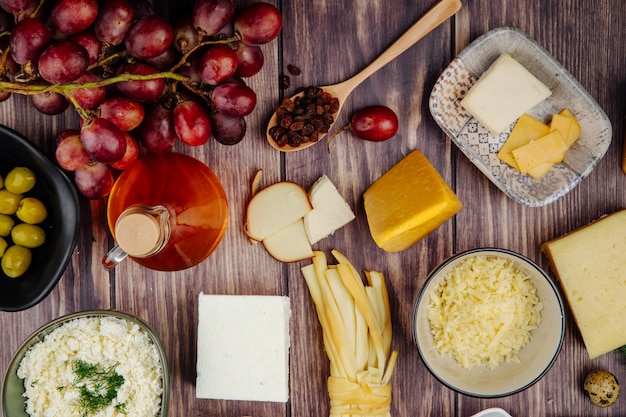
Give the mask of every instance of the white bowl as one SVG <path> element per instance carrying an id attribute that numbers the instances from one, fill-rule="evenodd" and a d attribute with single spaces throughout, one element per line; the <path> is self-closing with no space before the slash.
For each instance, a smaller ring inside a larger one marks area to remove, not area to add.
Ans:
<path id="1" fill-rule="evenodd" d="M 565 324 L 564 313 L 564 304 L 556 286 L 544 271 L 531 261 L 523 256 L 507 250 L 492 248 L 479 248 L 460 253 L 445 261 L 430 274 L 415 303 L 413 317 L 413 338 L 422 359 L 429 371 L 441 382 L 455 391 L 470 396 L 487 398 L 502 397 L 522 391 L 532 385 L 545 375 L 555 361 L 563 342 Z M 430 295 L 446 277 L 451 269 L 469 257 L 484 255 L 497 257 L 512 261 L 515 266 L 530 277 L 537 291 L 538 297 L 543 304 L 542 319 L 537 329 L 533 330 L 530 342 L 518 352 L 519 363 L 504 362 L 493 368 L 485 366 L 475 366 L 469 369 L 463 367 L 452 357 L 440 354 L 435 345 L 427 315 Z"/>

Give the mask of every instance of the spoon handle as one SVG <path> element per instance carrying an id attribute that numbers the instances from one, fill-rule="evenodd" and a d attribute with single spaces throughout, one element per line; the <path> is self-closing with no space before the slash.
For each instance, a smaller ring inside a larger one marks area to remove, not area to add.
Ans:
<path id="1" fill-rule="evenodd" d="M 460 9 L 462 5 L 461 0 L 441 0 L 432 7 L 400 37 L 377 58 L 370 64 L 351 78 L 343 82 L 344 85 L 349 86 L 348 91 L 353 89 L 370 76 L 404 52 L 410 47 L 452 16 Z"/>

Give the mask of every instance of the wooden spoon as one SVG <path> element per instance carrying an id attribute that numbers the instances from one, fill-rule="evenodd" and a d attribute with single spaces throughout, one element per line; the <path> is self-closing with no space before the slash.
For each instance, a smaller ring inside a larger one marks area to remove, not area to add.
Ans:
<path id="1" fill-rule="evenodd" d="M 335 119 L 341 110 L 347 98 L 356 87 L 360 85 L 363 81 L 397 57 L 418 41 L 455 14 L 462 6 L 461 0 L 441 0 L 430 9 L 399 38 L 373 62 L 351 78 L 340 83 L 321 87 L 325 91 L 339 99 L 339 108 L 335 114 Z M 277 116 L 275 112 L 269 121 L 266 133 L 267 140 L 272 147 L 283 152 L 289 152 L 304 149 L 321 141 L 325 134 L 320 136 L 318 141 L 304 143 L 296 147 L 287 145 L 280 147 L 269 134 L 270 129 L 277 124 Z M 300 93 L 291 97 L 292 99 L 304 93 Z"/>

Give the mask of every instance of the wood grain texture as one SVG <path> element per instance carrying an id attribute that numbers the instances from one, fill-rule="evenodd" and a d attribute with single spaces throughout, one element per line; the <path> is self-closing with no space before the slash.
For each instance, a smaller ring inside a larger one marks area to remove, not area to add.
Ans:
<path id="1" fill-rule="evenodd" d="M 42 303 L 26 311 L 13 313 L 0 312 L 0 375 L 4 374 L 14 352 L 32 331 L 60 315 L 93 308 L 118 309 L 145 319 L 162 338 L 170 363 L 172 382 L 170 416 L 326 416 L 329 411 L 327 391 L 328 360 L 323 350 L 319 324 L 299 268 L 306 262 L 283 265 L 273 260 L 260 245 L 250 245 L 243 232 L 245 206 L 250 197 L 250 181 L 256 170 L 262 169 L 264 186 L 280 180 L 293 180 L 308 188 L 319 176 L 327 174 L 358 215 L 355 221 L 315 246 L 321 250 L 339 249 L 361 270 L 383 271 L 388 282 L 394 330 L 393 348 L 400 350 L 398 365 L 391 381 L 393 388 L 392 416 L 468 417 L 486 407 L 502 407 L 514 416 L 626 416 L 626 401 L 622 399 L 609 409 L 594 408 L 581 391 L 585 372 L 597 368 L 607 368 L 624 380 L 626 360 L 614 352 L 590 361 L 569 310 L 564 345 L 553 367 L 543 379 L 522 393 L 499 399 L 477 399 L 454 393 L 428 373 L 412 341 L 412 306 L 430 271 L 455 252 L 482 246 L 495 246 L 521 252 L 549 271 L 548 262 L 538 249 L 541 243 L 591 222 L 602 215 L 625 207 L 626 176 L 620 171 L 626 106 L 626 49 L 622 48 L 626 33 L 626 11 L 621 0 L 529 0 L 468 0 L 455 18 L 445 23 L 360 85 L 349 98 L 337 121 L 338 129 L 346 125 L 355 109 L 377 103 L 393 108 L 401 119 L 398 136 L 384 143 L 358 141 L 348 130 L 339 133 L 333 153 L 328 153 L 325 141 L 302 152 L 282 154 L 267 146 L 264 135 L 267 120 L 283 96 L 289 96 L 299 87 L 337 83 L 351 77 L 373 60 L 432 5 L 432 0 L 274 1 L 284 15 L 284 26 L 280 39 L 262 47 L 266 63 L 261 73 L 246 81 L 258 93 L 258 108 L 247 118 L 248 134 L 240 145 L 228 147 L 213 141 L 197 149 L 178 145 L 174 150 L 192 155 L 207 164 L 221 178 L 228 198 L 229 226 L 221 244 L 207 260 L 188 270 L 172 273 L 154 272 L 127 260 L 110 273 L 100 266 L 100 260 L 113 243 L 106 226 L 105 202 L 81 201 L 81 233 L 73 258 L 58 286 Z M 518 26 L 558 59 L 600 104 L 613 124 L 614 141 L 597 168 L 578 187 L 555 203 L 539 208 L 524 207 L 502 194 L 450 141 L 431 118 L 427 98 L 441 72 L 460 51 L 484 32 L 500 26 Z M 291 301 L 290 401 L 285 404 L 195 399 L 198 293 L 288 295 Z M 381 251 L 370 237 L 361 194 L 374 181 L 413 149 L 420 149 L 464 202 L 464 209 L 409 250 L 394 254 Z M 78 117 L 70 110 L 56 117 L 38 115 L 24 97 L 18 96 L 0 104 L 0 122 L 31 138 L 52 158 L 55 136 L 61 129 L 78 126 Z M 190 12 L 192 0 L 184 0 L 165 8 L 173 15 Z M 291 87 L 281 91 L 279 76 L 290 75 Z M 288 74 L 287 65 L 300 67 L 300 76 Z M 255 0 L 239 1 L 240 7 Z"/>

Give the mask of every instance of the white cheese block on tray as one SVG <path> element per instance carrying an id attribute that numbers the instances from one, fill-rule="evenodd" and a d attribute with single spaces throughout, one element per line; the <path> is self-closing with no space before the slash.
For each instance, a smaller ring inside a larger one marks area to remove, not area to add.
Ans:
<path id="1" fill-rule="evenodd" d="M 548 88 L 522 65 L 507 53 L 503 53 L 495 61 L 480 77 L 473 85 L 461 102 L 462 106 L 475 118 L 496 136 L 505 130 L 522 115 L 550 96 L 552 91 Z"/>
<path id="2" fill-rule="evenodd" d="M 211 295 L 200 293 L 199 298 L 198 315 L 197 369 L 196 398 L 252 401 L 287 402 L 289 393 L 288 374 L 288 365 L 290 341 L 289 332 L 290 309 L 289 298 L 284 296 L 233 295 Z"/>

